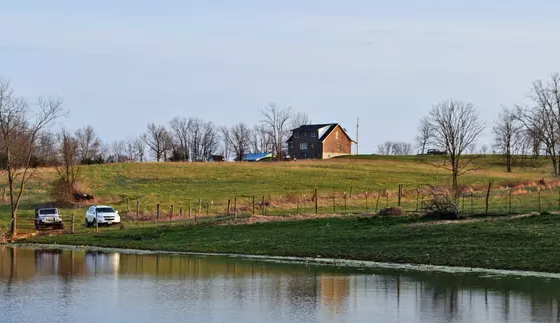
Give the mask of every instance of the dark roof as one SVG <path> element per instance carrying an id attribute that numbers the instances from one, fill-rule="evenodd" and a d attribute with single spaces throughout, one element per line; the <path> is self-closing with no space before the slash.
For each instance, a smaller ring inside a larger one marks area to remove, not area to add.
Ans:
<path id="1" fill-rule="evenodd" d="M 338 124 L 334 123 L 336 124 L 317 124 L 303 125 L 297 128 L 291 130 L 294 131 L 315 131 L 327 126 L 335 126 Z"/>
<path id="2" fill-rule="evenodd" d="M 318 141 L 322 141 L 327 138 L 327 136 L 340 124 L 336 123 L 333 123 L 329 124 L 321 124 L 303 125 L 297 128 L 292 130 L 292 132 L 296 132 L 317 131 L 322 128 L 325 127 L 329 127 L 325 133 L 319 139 L 318 137 Z M 351 139 L 351 137 L 347 134 L 346 129 L 345 129 L 341 127 L 341 128 L 346 134 L 350 139 L 353 143 L 355 141 Z M 288 138 L 287 143 L 291 142 L 293 139 L 293 135 Z"/>

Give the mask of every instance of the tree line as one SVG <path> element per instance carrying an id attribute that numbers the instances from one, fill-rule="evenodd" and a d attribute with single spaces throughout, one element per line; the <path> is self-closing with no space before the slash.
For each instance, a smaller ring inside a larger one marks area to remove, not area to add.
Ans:
<path id="1" fill-rule="evenodd" d="M 40 98 L 33 103 L 15 94 L 8 80 L 0 79 L 0 166 L 6 176 L 12 217 L 11 232 L 16 235 L 17 212 L 28 181 L 33 175 L 38 166 L 55 166 L 59 175 L 61 185 L 71 192 L 78 176 L 79 164 L 143 161 L 150 155 L 157 161 L 204 161 L 217 152 L 227 159 L 233 158 L 240 160 L 248 152 L 273 152 L 274 157 L 280 159 L 285 155 L 284 145 L 291 129 L 309 123 L 309 118 L 303 113 L 293 113 L 291 108 L 280 108 L 271 103 L 261 111 L 261 122 L 253 126 L 240 123 L 230 126 L 217 127 L 213 123 L 196 118 L 175 117 L 166 125 L 152 123 L 148 124 L 145 132 L 136 138 L 125 140 L 118 140 L 108 144 L 104 144 L 91 126 L 85 126 L 72 133 L 64 130 L 54 134 L 49 130 L 54 121 L 67 113 L 62 107 L 62 98 L 56 97 Z M 504 108 L 493 125 L 494 146 L 504 157 L 507 172 L 511 172 L 513 160 L 518 156 L 545 154 L 552 164 L 553 174 L 558 177 L 560 166 L 560 74 L 552 74 L 548 80 L 538 80 L 532 84 L 528 101 Z M 457 189 L 459 176 L 475 168 L 472 162 L 476 157 L 472 154 L 478 138 L 486 126 L 473 103 L 459 100 L 447 100 L 434 105 L 427 116 L 421 120 L 417 137 L 417 144 L 422 153 L 430 145 L 446 151 L 444 166 L 452 172 L 452 188 Z M 413 147 L 408 143 L 387 142 L 379 146 L 379 150 L 386 154 L 410 154 Z"/>
<path id="2" fill-rule="evenodd" d="M 553 175 L 558 177 L 560 166 L 560 74 L 556 73 L 551 75 L 548 79 L 535 81 L 530 89 L 527 101 L 509 106 L 503 106 L 492 127 L 494 151 L 502 155 L 507 172 L 511 172 L 513 164 L 516 158 L 524 160 L 529 156 L 539 157 L 542 153 L 551 161 Z M 416 139 L 419 149 L 422 153 L 430 145 L 448 152 L 445 156 L 447 163 L 443 166 L 451 171 L 452 177 L 452 188 L 457 189 L 459 176 L 475 168 L 472 161 L 479 156 L 473 155 L 478 138 L 485 128 L 487 124 L 480 119 L 478 110 L 473 103 L 459 100 L 447 100 L 434 105 L 427 115 L 420 122 Z M 486 153 L 488 147 L 482 146 L 482 152 Z"/>

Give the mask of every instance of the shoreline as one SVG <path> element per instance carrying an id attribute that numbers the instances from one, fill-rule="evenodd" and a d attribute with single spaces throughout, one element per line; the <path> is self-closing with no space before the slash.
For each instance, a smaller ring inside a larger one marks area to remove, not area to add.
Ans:
<path id="1" fill-rule="evenodd" d="M 532 277 L 556 279 L 560 279 L 560 273 L 556 273 L 532 271 L 497 269 L 473 267 L 433 265 L 423 264 L 406 264 L 334 258 L 322 258 L 306 257 L 284 256 L 260 255 L 232 253 L 195 252 L 158 250 L 151 250 L 128 248 L 102 247 L 83 245 L 56 244 L 40 243 L 0 243 L 1 246 L 35 249 L 83 250 L 123 253 L 124 254 L 158 254 L 192 256 L 217 257 L 226 257 L 268 262 L 274 262 L 309 265 L 345 267 L 349 268 L 388 269 L 410 271 L 434 272 L 456 274 L 466 273 L 483 274 L 490 274 L 503 276 L 524 277 Z"/>

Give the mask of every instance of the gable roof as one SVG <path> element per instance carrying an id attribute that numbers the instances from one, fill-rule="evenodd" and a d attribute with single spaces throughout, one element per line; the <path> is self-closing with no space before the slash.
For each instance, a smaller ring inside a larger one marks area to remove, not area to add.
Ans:
<path id="1" fill-rule="evenodd" d="M 329 126 L 336 126 L 337 124 L 338 123 L 333 123 L 331 124 L 313 124 L 303 125 L 297 128 L 293 129 L 292 128 L 292 132 L 297 131 L 315 131 L 320 129 L 321 128 Z"/>
<path id="2" fill-rule="evenodd" d="M 292 130 L 292 132 L 296 132 L 317 131 L 323 128 L 327 128 L 318 140 L 319 141 L 324 141 L 337 126 L 341 126 L 340 127 L 344 133 L 350 140 L 351 141 L 355 143 L 355 142 L 349 135 L 344 128 L 337 123 L 333 123 L 329 124 L 321 124 L 303 125 L 299 127 Z M 288 138 L 287 142 L 289 142 L 293 140 L 293 135 Z"/>

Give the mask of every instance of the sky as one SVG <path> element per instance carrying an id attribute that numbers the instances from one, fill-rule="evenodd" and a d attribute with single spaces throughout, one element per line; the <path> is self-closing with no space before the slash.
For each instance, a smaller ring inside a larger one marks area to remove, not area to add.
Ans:
<path id="1" fill-rule="evenodd" d="M 307 113 L 314 123 L 340 122 L 354 138 L 356 119 L 360 119 L 360 153 L 375 153 L 378 144 L 388 140 L 413 142 L 420 120 L 437 102 L 453 99 L 473 102 L 488 125 L 479 145 L 491 143 L 491 126 L 502 105 L 509 105 L 526 100 L 532 82 L 560 71 L 560 1 L 481 0 L 379 1 L 375 0 L 237 1 L 108 0 L 86 1 L 0 0 L 0 77 L 10 80 L 17 94 L 32 100 L 38 96 L 62 96 L 69 115 L 58 121 L 56 127 L 73 130 L 91 124 L 105 142 L 141 135 L 149 122 L 166 124 L 175 116 L 198 117 L 220 126 L 244 122 L 251 125 L 261 121 L 260 111 L 269 103 Z"/>

